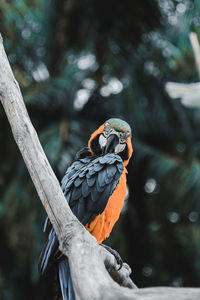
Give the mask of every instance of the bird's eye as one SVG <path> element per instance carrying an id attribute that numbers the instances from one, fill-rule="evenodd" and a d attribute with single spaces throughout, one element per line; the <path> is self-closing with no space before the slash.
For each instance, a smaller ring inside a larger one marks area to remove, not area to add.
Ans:
<path id="1" fill-rule="evenodd" d="M 109 135 L 110 130 L 109 129 L 105 129 L 103 135 L 104 133 L 105 138 L 106 137 Z"/>
<path id="2" fill-rule="evenodd" d="M 124 133 L 120 132 L 119 135 L 119 139 L 121 144 L 125 143 L 126 141 L 126 139 Z"/>

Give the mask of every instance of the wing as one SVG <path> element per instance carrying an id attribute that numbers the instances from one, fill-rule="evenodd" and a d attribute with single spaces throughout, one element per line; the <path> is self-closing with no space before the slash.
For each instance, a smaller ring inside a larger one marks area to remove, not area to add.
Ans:
<path id="1" fill-rule="evenodd" d="M 92 220 L 90 219 L 95 215 L 101 214 L 104 210 L 107 204 L 109 198 L 113 192 L 115 188 L 118 183 L 124 169 L 124 165 L 121 157 L 117 155 L 112 153 L 107 154 L 99 157 L 92 157 L 92 156 L 83 158 L 76 161 L 69 167 L 62 181 L 62 188 L 66 198 L 73 212 L 81 222 L 84 226 L 85 225 Z"/>

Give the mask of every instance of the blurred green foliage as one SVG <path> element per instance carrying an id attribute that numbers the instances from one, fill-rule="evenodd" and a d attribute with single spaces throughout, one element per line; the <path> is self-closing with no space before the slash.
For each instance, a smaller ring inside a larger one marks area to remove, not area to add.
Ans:
<path id="1" fill-rule="evenodd" d="M 134 156 L 128 168 L 129 199 L 120 219 L 107 243 L 119 251 L 123 259 L 129 263 L 133 270 L 133 279 L 139 286 L 162 285 L 185 286 L 198 286 L 200 278 L 200 228 L 199 224 L 200 204 L 200 110 L 184 108 L 178 100 L 171 100 L 165 92 L 164 85 L 167 80 L 181 82 L 193 82 L 199 80 L 188 35 L 191 29 L 200 35 L 200 2 L 196 0 L 147 0 L 143 1 L 119 0 L 100 1 L 82 0 L 25 0 L 0 0 L 0 28 L 10 63 L 21 88 L 28 111 L 52 166 L 60 181 L 78 149 L 86 145 L 91 132 L 110 117 L 120 117 L 129 122 L 133 130 L 133 140 Z M 5 300 L 16 299 L 48 299 L 47 294 L 51 285 L 47 280 L 39 279 L 37 271 L 37 260 L 45 239 L 42 229 L 45 213 L 12 136 L 3 108 L 1 106 L 0 111 L 1 141 L 0 160 L 0 298 Z"/>

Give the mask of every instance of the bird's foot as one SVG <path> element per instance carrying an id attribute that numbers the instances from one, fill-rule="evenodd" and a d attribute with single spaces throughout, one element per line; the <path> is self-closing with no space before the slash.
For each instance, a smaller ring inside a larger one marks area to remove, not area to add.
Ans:
<path id="1" fill-rule="evenodd" d="M 103 244 L 100 245 L 104 248 L 114 256 L 116 260 L 118 265 L 119 265 L 119 269 L 118 269 L 119 271 L 122 267 L 123 263 L 123 261 L 121 257 L 118 252 L 107 245 Z"/>

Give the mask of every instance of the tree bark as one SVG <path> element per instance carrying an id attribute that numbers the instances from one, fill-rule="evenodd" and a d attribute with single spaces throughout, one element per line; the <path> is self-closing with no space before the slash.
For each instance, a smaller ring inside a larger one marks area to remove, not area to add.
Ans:
<path id="1" fill-rule="evenodd" d="M 23 100 L 19 86 L 13 74 L 4 50 L 2 38 L 0 36 L 0 97 L 11 127 L 14 138 L 20 150 L 42 203 L 46 211 L 58 237 L 61 251 L 68 256 L 72 278 L 76 299 L 88 300 L 111 299 L 115 300 L 138 299 L 188 299 L 200 299 L 200 289 L 190 288 L 186 289 L 182 288 L 170 288 L 158 287 L 143 289 L 137 289 L 129 276 L 132 270 L 125 263 L 120 271 L 114 257 L 103 248 L 99 246 L 95 238 L 91 236 L 73 214 L 68 205 L 63 194 L 58 181 L 48 161 L 39 141 L 36 131 L 32 125 L 26 109 Z"/>

